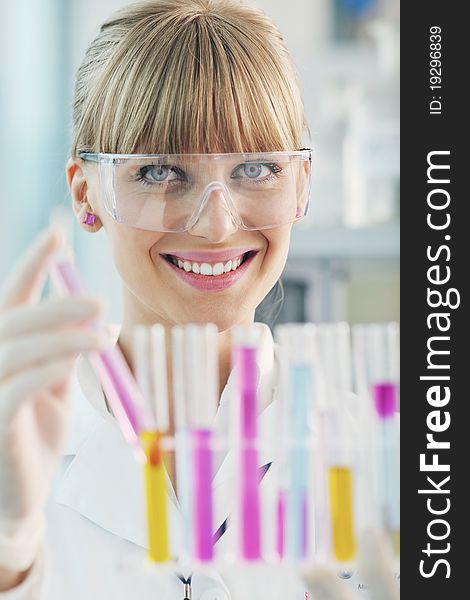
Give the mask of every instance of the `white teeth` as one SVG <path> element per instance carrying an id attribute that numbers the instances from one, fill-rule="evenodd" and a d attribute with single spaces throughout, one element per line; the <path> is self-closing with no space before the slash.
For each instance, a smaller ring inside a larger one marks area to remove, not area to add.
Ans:
<path id="1" fill-rule="evenodd" d="M 218 276 L 230 271 L 234 271 L 239 267 L 242 262 L 243 258 L 241 257 L 227 261 L 225 264 L 221 262 L 212 265 L 208 263 L 198 263 L 180 259 L 176 257 L 171 257 L 171 262 L 186 272 L 191 272 L 207 276 Z"/>
<path id="2" fill-rule="evenodd" d="M 234 259 L 236 260 L 232 261 L 232 265 L 231 270 L 233 271 L 237 269 L 240 264 L 239 259 Z"/>
<path id="3" fill-rule="evenodd" d="M 211 265 L 207 263 L 202 263 L 200 267 L 200 274 L 205 275 L 211 275 L 213 274 Z"/>
<path id="4" fill-rule="evenodd" d="M 221 275 L 224 271 L 224 264 L 222 263 L 216 263 L 212 268 L 212 273 L 214 276 Z"/>

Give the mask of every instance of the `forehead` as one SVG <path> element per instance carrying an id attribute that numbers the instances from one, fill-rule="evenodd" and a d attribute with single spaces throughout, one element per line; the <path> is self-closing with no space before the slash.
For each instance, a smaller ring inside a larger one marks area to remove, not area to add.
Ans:
<path id="1" fill-rule="evenodd" d="M 194 48 L 184 48 L 177 44 L 173 54 L 150 52 L 146 60 L 136 67 L 122 73 L 118 108 L 110 104 L 109 115 L 113 122 L 111 134 L 113 149 L 105 150 L 111 152 L 180 153 L 226 153 L 285 150 L 300 147 L 295 138 L 301 133 L 302 116 L 298 116 L 299 106 L 286 72 L 272 66 L 274 58 L 258 49 L 256 56 L 235 53 L 230 57 L 219 49 L 203 52 Z M 113 79 L 109 85 L 116 87 Z"/>

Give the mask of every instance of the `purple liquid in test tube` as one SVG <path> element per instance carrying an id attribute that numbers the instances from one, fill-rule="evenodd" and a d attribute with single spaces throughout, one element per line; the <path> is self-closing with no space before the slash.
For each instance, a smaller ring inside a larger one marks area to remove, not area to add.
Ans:
<path id="1" fill-rule="evenodd" d="M 393 416 L 396 410 L 396 388 L 395 384 L 386 382 L 373 385 L 373 393 L 375 408 L 380 419 L 384 420 Z"/>
<path id="2" fill-rule="evenodd" d="M 285 546 L 285 532 L 286 510 L 286 493 L 282 490 L 279 494 L 278 499 L 276 517 L 277 522 L 276 527 L 276 553 L 281 560 L 284 556 Z"/>
<path id="3" fill-rule="evenodd" d="M 129 367 L 117 344 L 100 352 L 90 353 L 89 359 L 99 379 L 114 415 L 127 442 L 133 447 L 139 462 L 145 462 L 145 455 L 142 450 L 138 436 L 139 425 L 137 411 L 135 404 L 139 395 L 139 391 Z M 57 288 L 63 293 L 70 296 L 86 294 L 86 290 L 77 269 L 71 260 L 60 257 L 56 259 L 51 272 L 52 278 Z M 95 325 L 96 329 L 100 325 Z"/>
<path id="4" fill-rule="evenodd" d="M 218 402 L 218 348 L 217 327 L 213 324 L 198 325 L 190 324 L 182 328 L 180 341 L 181 357 L 181 385 L 185 398 L 184 402 L 187 410 L 191 449 L 192 487 L 192 547 L 195 559 L 201 562 L 212 561 L 214 556 L 213 505 L 212 483 L 213 477 L 213 424 Z M 178 367 L 175 373 L 178 375 Z"/>
<path id="5" fill-rule="evenodd" d="M 194 482 L 194 513 L 195 535 L 195 554 L 197 559 L 201 561 L 211 561 L 213 557 L 213 515 L 212 492 L 212 472 L 213 472 L 211 443 L 212 435 L 210 430 L 192 430 L 193 456 Z"/>
<path id="6" fill-rule="evenodd" d="M 373 393 L 375 408 L 380 420 L 381 426 L 382 450 L 381 468 L 382 490 L 382 506 L 383 524 L 390 533 L 395 552 L 399 554 L 400 507 L 399 494 L 399 445 L 397 433 L 394 429 L 394 417 L 397 406 L 397 387 L 394 383 L 385 382 L 373 385 Z"/>
<path id="7" fill-rule="evenodd" d="M 259 480 L 257 460 L 257 410 L 256 393 L 257 382 L 255 357 L 256 349 L 252 347 L 237 347 L 235 351 L 235 362 L 238 367 L 239 377 L 240 409 L 240 429 L 241 445 L 240 468 L 242 541 L 242 556 L 246 561 L 258 560 L 261 554 L 260 531 L 260 515 Z"/>

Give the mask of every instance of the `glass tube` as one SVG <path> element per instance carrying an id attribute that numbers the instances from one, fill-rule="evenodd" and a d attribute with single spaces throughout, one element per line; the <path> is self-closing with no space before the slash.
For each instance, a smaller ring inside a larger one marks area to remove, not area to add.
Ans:
<path id="1" fill-rule="evenodd" d="M 191 517 L 192 527 L 192 552 L 196 561 L 209 562 L 214 559 L 214 513 L 212 483 L 214 467 L 213 454 L 214 445 L 213 426 L 218 403 L 218 349 L 217 328 L 213 323 L 204 325 L 187 325 L 181 328 L 183 360 L 174 376 L 181 378 L 187 408 L 189 450 L 191 457 L 189 462 L 191 479 L 190 486 L 193 504 Z"/>
<path id="2" fill-rule="evenodd" d="M 318 364 L 323 376 L 323 404 L 319 425 L 321 429 L 323 458 L 324 462 L 323 472 L 327 482 L 327 506 L 329 511 L 330 535 L 330 553 L 335 560 L 342 563 L 349 563 L 355 559 L 357 551 L 356 495 L 357 483 L 356 437 L 349 414 L 349 400 L 352 383 L 351 352 L 349 325 L 341 323 L 317 325 L 317 348 Z"/>
<path id="3" fill-rule="evenodd" d="M 375 471 L 377 486 L 378 519 L 383 529 L 387 532 L 396 555 L 399 556 L 400 536 L 400 481 L 399 458 L 399 422 L 397 413 L 399 401 L 399 326 L 395 323 L 356 325 L 353 330 L 353 338 L 357 392 L 363 400 L 362 421 L 368 423 L 369 435 L 375 451 L 369 466 Z"/>
<path id="4" fill-rule="evenodd" d="M 134 358 L 137 380 L 141 389 L 144 400 L 142 419 L 142 429 L 140 436 L 146 457 L 144 472 L 148 539 L 149 551 L 148 555 L 151 562 L 168 562 L 170 558 L 168 516 L 166 478 L 167 477 L 164 460 L 164 442 L 169 430 L 169 420 L 165 336 L 164 328 L 160 325 L 149 326 L 137 326 L 134 332 Z"/>
<path id="5" fill-rule="evenodd" d="M 237 387 L 238 425 L 236 429 L 238 440 L 237 444 L 238 448 L 240 494 L 239 499 L 239 518 L 241 529 L 239 533 L 241 558 L 246 561 L 255 561 L 261 559 L 261 542 L 259 474 L 258 467 L 258 407 L 257 388 L 258 382 L 256 357 L 258 338 L 255 328 L 237 328 L 234 333 L 233 363 L 237 376 Z"/>
<path id="6" fill-rule="evenodd" d="M 356 551 L 356 546 L 353 525 L 353 519 L 352 476 L 352 472 L 350 468 L 343 466 L 330 466 L 328 470 L 330 505 L 334 558 L 340 562 L 349 562 L 355 557 Z"/>
<path id="7" fill-rule="evenodd" d="M 280 369 L 278 427 L 278 441 L 281 458 L 277 508 L 277 554 L 279 558 L 285 558 L 292 562 L 300 562 L 307 559 L 314 545 L 315 534 L 314 527 L 314 511 L 312 481 L 312 429 L 315 404 L 319 402 L 316 380 L 318 379 L 314 364 L 314 345 L 315 327 L 311 324 L 294 323 L 277 326 L 275 333 L 279 345 Z"/>

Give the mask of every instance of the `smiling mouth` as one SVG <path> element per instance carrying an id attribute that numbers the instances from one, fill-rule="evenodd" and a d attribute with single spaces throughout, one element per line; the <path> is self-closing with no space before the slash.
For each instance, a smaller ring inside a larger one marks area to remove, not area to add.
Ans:
<path id="1" fill-rule="evenodd" d="M 239 256 L 224 262 L 211 263 L 190 261 L 179 256 L 168 254 L 162 254 L 163 258 L 168 262 L 185 272 L 208 277 L 220 276 L 231 271 L 235 271 L 245 262 L 258 252 L 254 250 L 251 250 Z"/>

